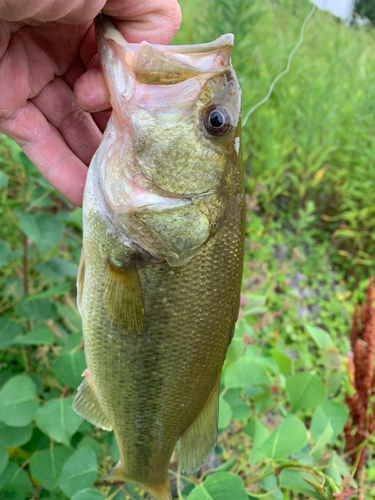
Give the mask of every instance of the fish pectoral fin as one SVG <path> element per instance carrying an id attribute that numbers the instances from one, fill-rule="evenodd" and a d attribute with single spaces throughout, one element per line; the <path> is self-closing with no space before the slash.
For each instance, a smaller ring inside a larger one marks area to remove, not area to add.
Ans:
<path id="1" fill-rule="evenodd" d="M 73 402 L 73 408 L 75 412 L 94 425 L 105 430 L 111 431 L 112 427 L 104 413 L 90 383 L 89 376 L 88 374 L 79 386 Z"/>
<path id="2" fill-rule="evenodd" d="M 193 472 L 199 469 L 204 463 L 209 455 L 215 447 L 217 439 L 218 409 L 220 386 L 220 377 L 215 384 L 201 411 L 195 420 L 185 432 L 181 436 L 179 442 L 179 459 L 182 470 L 186 472 Z"/>
<path id="3" fill-rule="evenodd" d="M 109 318 L 116 328 L 130 334 L 137 334 L 142 328 L 144 324 L 144 307 L 142 293 L 142 289 L 137 269 L 133 262 L 118 267 L 109 260 L 106 271 L 106 275 L 104 285 L 104 301 L 107 305 Z"/>
<path id="4" fill-rule="evenodd" d="M 85 269 L 84 247 L 82 247 L 80 260 L 77 277 L 77 307 L 80 314 L 81 314 L 82 303 L 83 289 L 84 287 Z"/>

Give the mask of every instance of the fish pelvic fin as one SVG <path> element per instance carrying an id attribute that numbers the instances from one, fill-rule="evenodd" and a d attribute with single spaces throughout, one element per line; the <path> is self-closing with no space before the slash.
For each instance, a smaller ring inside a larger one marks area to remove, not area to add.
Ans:
<path id="1" fill-rule="evenodd" d="M 114 326 L 120 330 L 130 334 L 138 334 L 144 325 L 144 308 L 141 285 L 138 273 L 134 263 L 130 262 L 125 265 L 117 266 L 109 259 L 107 265 L 104 286 L 104 300 L 107 305 L 109 318 Z"/>
<path id="2" fill-rule="evenodd" d="M 172 500 L 171 490 L 168 478 L 163 482 L 156 485 L 147 485 L 141 484 L 141 486 L 147 490 L 155 500 Z M 111 470 L 105 478 L 106 481 L 127 481 L 126 472 L 122 464 L 121 459 Z"/>
<path id="3" fill-rule="evenodd" d="M 186 472 L 193 472 L 199 469 L 205 462 L 207 458 L 214 448 L 217 440 L 218 408 L 220 389 L 220 378 L 217 379 L 201 411 L 195 420 L 181 436 L 179 442 L 179 460 L 181 465 L 181 469 Z"/>
<path id="4" fill-rule="evenodd" d="M 87 375 L 83 381 L 79 386 L 73 402 L 73 408 L 75 412 L 94 425 L 105 430 L 111 431 L 112 427 L 102 409 L 98 400 L 91 382 L 90 375 L 88 372 Z"/>

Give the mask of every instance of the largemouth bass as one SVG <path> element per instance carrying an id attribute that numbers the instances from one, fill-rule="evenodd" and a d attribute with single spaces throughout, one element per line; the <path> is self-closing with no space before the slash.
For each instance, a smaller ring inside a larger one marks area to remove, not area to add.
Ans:
<path id="1" fill-rule="evenodd" d="M 171 500 L 168 467 L 175 445 L 179 441 L 179 458 L 183 471 L 193 471 L 201 467 L 216 443 L 220 373 L 238 314 L 242 271 L 244 231 L 244 200 L 240 140 L 240 89 L 230 61 L 233 35 L 224 35 L 212 43 L 188 46 L 159 46 L 146 43 L 128 44 L 108 19 L 102 16 L 96 22 L 98 50 L 113 109 L 103 140 L 90 165 L 83 202 L 83 247 L 78 279 L 78 304 L 82 315 L 87 371 L 73 403 L 76 412 L 102 429 L 113 430 L 119 447 L 120 460 L 109 476 L 139 483 L 158 500 Z"/>

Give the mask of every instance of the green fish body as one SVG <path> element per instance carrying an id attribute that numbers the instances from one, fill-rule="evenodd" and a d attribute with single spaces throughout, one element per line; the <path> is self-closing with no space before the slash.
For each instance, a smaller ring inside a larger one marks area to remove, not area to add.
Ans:
<path id="1" fill-rule="evenodd" d="M 157 46 L 146 43 L 128 44 L 108 19 L 101 17 L 97 23 L 97 38 L 102 67 L 110 93 L 113 111 L 101 144 L 90 165 L 83 203 L 83 248 L 78 280 L 78 303 L 82 316 L 87 368 L 87 375 L 78 390 L 74 403 L 75 410 L 93 424 L 114 432 L 120 452 L 120 460 L 110 477 L 140 483 L 158 500 L 171 500 L 167 469 L 175 446 L 179 441 L 179 459 L 183 470 L 192 472 L 202 465 L 216 444 L 220 374 L 238 314 L 243 256 L 244 224 L 244 200 L 240 142 L 240 90 L 230 62 L 233 36 L 226 35 L 211 43 L 194 46 Z"/>

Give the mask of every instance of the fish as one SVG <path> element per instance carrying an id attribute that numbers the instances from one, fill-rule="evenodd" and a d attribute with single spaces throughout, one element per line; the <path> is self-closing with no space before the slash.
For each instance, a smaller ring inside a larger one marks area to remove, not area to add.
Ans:
<path id="1" fill-rule="evenodd" d="M 108 480 L 123 480 L 138 483 L 156 500 L 172 500 L 168 470 L 176 442 L 182 471 L 193 472 L 203 465 L 216 444 L 221 371 L 238 316 L 243 262 L 245 205 L 241 153 L 241 91 L 230 61 L 234 35 L 227 34 L 210 43 L 179 46 L 128 43 L 108 17 L 101 15 L 96 19 L 97 46 L 103 74 L 110 93 L 112 112 L 101 143 L 90 164 L 83 200 L 83 245 L 77 280 L 77 301 L 82 320 L 87 371 L 73 401 L 74 410 L 86 420 L 107 431 L 114 431 L 121 459 L 108 475 Z"/>

